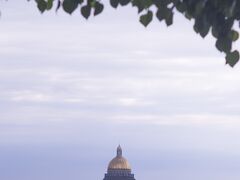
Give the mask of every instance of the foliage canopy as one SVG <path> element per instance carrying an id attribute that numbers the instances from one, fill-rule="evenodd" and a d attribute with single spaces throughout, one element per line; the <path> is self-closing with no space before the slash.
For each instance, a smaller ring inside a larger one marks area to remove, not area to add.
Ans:
<path id="1" fill-rule="evenodd" d="M 240 0 L 109 0 L 111 7 L 116 8 L 122 6 L 131 5 L 137 8 L 139 15 L 139 20 L 145 27 L 150 24 L 154 16 L 160 21 L 164 21 L 168 27 L 173 23 L 174 12 L 178 11 L 185 16 L 189 20 L 193 19 L 194 23 L 193 27 L 194 31 L 204 38 L 210 31 L 216 39 L 216 48 L 221 52 L 225 53 L 226 64 L 230 65 L 232 68 L 239 60 L 239 50 L 233 50 L 232 46 L 234 41 L 238 40 L 240 34 L 232 28 L 236 22 L 240 24 Z M 42 13 L 53 8 L 54 4 L 56 5 L 56 12 L 61 8 L 67 13 L 71 14 L 78 9 L 80 9 L 81 14 L 84 18 L 88 19 L 92 13 L 95 16 L 101 14 L 104 9 L 104 3 L 100 0 L 35 0 L 40 11 Z"/>

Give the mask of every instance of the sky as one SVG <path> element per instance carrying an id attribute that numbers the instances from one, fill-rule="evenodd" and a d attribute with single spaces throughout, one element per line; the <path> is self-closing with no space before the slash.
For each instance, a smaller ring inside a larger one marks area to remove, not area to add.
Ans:
<path id="1" fill-rule="evenodd" d="M 1 6 L 0 33 L 0 180 L 79 180 L 86 179 L 90 180 L 103 179 L 108 163 L 115 155 L 116 147 L 121 144 L 124 156 L 128 159 L 137 180 L 161 179 L 174 180 L 239 180 L 240 176 L 240 110 L 240 73 L 239 65 L 233 68 L 225 65 L 224 55 L 217 51 L 214 45 L 214 40 L 209 34 L 204 40 L 192 30 L 192 22 L 184 19 L 181 15 L 176 13 L 173 26 L 167 28 L 165 24 L 155 20 L 146 29 L 139 23 L 136 9 L 129 7 L 114 9 L 107 7 L 101 15 L 85 20 L 76 11 L 71 17 L 61 11 L 40 14 L 33 2 L 0 1 Z M 233 46 L 239 50 L 240 43 L 238 42 Z"/>

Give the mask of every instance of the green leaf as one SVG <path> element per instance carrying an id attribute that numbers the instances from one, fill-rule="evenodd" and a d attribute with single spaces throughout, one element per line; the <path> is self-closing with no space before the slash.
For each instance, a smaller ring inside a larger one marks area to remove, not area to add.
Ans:
<path id="1" fill-rule="evenodd" d="M 195 7 L 195 11 L 194 14 L 199 16 L 200 14 L 201 16 L 202 11 L 203 11 L 206 4 L 206 1 L 201 1 L 197 2 L 197 3 Z"/>
<path id="2" fill-rule="evenodd" d="M 117 8 L 118 4 L 119 4 L 119 0 L 110 0 L 110 3 L 113 8 Z"/>
<path id="3" fill-rule="evenodd" d="M 153 4 L 152 0 L 142 0 L 142 3 L 145 9 L 146 8 L 147 9 L 148 8 Z"/>
<path id="4" fill-rule="evenodd" d="M 232 4 L 228 4 L 227 7 L 225 4 L 225 13 L 227 17 L 232 17 L 234 15 L 234 11 L 236 7 L 237 0 L 235 0 L 227 2 Z M 228 6 L 229 5 L 231 6 Z"/>
<path id="5" fill-rule="evenodd" d="M 123 6 L 128 5 L 126 4 L 130 3 L 131 0 L 119 0 L 119 3 Z"/>
<path id="6" fill-rule="evenodd" d="M 186 11 L 184 14 L 185 17 L 189 20 L 193 19 L 192 18 L 192 15 L 188 12 Z"/>
<path id="7" fill-rule="evenodd" d="M 178 1 L 176 5 L 176 9 L 180 12 L 182 13 L 186 11 L 187 9 L 187 7 L 185 3 L 183 2 Z"/>
<path id="8" fill-rule="evenodd" d="M 144 9 L 144 8 L 143 4 L 141 0 L 132 0 L 132 6 L 136 6 L 138 9 L 138 13 L 142 12 Z"/>
<path id="9" fill-rule="evenodd" d="M 168 26 L 172 25 L 173 21 L 173 13 L 171 13 L 165 20 L 166 25 Z"/>
<path id="10" fill-rule="evenodd" d="M 171 25 L 173 22 L 173 14 L 172 10 L 168 8 L 165 6 L 166 7 L 160 6 L 162 7 L 159 7 L 157 12 L 156 15 L 159 21 L 165 20 L 167 26 Z"/>
<path id="11" fill-rule="evenodd" d="M 48 0 L 47 3 L 47 8 L 45 9 L 50 10 L 52 8 L 53 4 L 53 1 L 55 0 Z"/>
<path id="12" fill-rule="evenodd" d="M 219 34 L 219 30 L 216 26 L 212 26 L 212 35 L 216 38 L 218 38 Z"/>
<path id="13" fill-rule="evenodd" d="M 47 2 L 43 0 L 38 0 L 37 2 L 38 6 L 37 4 L 39 11 L 40 9 L 41 14 L 42 13 L 47 9 Z"/>
<path id="14" fill-rule="evenodd" d="M 94 16 L 98 15 L 99 14 L 103 11 L 104 8 L 103 4 L 102 4 L 98 2 L 96 2 L 95 5 Z"/>
<path id="15" fill-rule="evenodd" d="M 78 0 L 64 0 L 63 3 L 63 7 L 64 11 L 70 14 L 71 14 L 75 11 L 73 10 L 76 10 L 79 4 Z"/>
<path id="16" fill-rule="evenodd" d="M 84 5 L 81 9 L 81 13 L 84 17 L 84 18 L 88 19 L 91 13 L 91 6 L 87 5 L 85 7 Z"/>
<path id="17" fill-rule="evenodd" d="M 172 3 L 172 4 L 177 3 L 175 1 L 177 0 L 151 0 L 157 7 L 164 6 L 166 6 Z"/>
<path id="18" fill-rule="evenodd" d="M 152 11 L 148 11 L 147 14 L 140 16 L 140 21 L 145 27 L 149 25 L 148 24 L 152 21 L 153 15 Z"/>
<path id="19" fill-rule="evenodd" d="M 236 49 L 235 51 L 228 53 L 225 58 L 226 60 L 226 64 L 228 64 L 232 67 L 236 66 L 235 65 L 239 60 L 239 53 Z"/>
<path id="20" fill-rule="evenodd" d="M 207 19 L 206 16 L 202 16 L 200 17 L 199 17 L 195 19 L 194 28 L 195 32 L 200 33 L 200 35 L 204 38 L 208 33 L 210 29 L 210 24 Z"/>
<path id="21" fill-rule="evenodd" d="M 223 37 L 218 39 L 217 38 L 216 44 L 215 44 L 218 50 L 222 52 L 222 51 L 227 53 L 231 51 L 232 46 L 232 42 L 229 38 Z"/>
<path id="22" fill-rule="evenodd" d="M 238 40 L 239 37 L 239 33 L 237 31 L 233 30 L 231 30 L 230 34 L 232 41 L 234 41 Z"/>
<path id="23" fill-rule="evenodd" d="M 156 16 L 160 22 L 161 21 L 165 18 L 165 13 L 159 8 L 156 14 Z"/>
<path id="24" fill-rule="evenodd" d="M 88 5 L 89 5 L 93 8 L 95 8 L 95 6 L 98 1 L 94 0 L 90 0 L 88 1 Z"/>

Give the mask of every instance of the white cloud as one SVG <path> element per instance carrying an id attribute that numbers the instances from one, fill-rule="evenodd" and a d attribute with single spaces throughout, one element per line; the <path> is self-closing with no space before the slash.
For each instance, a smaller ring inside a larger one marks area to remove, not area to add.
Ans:
<path id="1" fill-rule="evenodd" d="M 34 102 L 47 102 L 51 101 L 52 98 L 53 97 L 42 93 L 37 92 L 33 92 L 26 90 L 24 91 L 16 92 L 12 94 L 11 100 L 16 101 Z"/>
<path id="2" fill-rule="evenodd" d="M 114 117 L 110 118 L 113 120 L 117 123 L 130 124 L 138 124 L 153 125 L 157 125 L 188 126 L 203 126 L 201 127 L 207 126 L 211 127 L 212 126 L 216 126 L 216 127 L 220 126 L 228 128 L 235 128 L 240 126 L 240 121 L 239 116 L 229 115 L 228 116 L 213 114 L 192 114 L 188 113 L 190 114 L 169 115 L 146 114 L 136 115 L 121 115 Z"/>

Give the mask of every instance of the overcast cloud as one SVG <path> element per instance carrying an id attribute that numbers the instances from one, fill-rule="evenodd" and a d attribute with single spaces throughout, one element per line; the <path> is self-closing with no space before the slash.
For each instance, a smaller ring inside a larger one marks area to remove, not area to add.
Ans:
<path id="1" fill-rule="evenodd" d="M 158 179 L 201 180 L 236 180 L 240 178 L 240 145 L 239 141 L 240 115 L 240 79 L 239 64 L 233 69 L 224 64 L 224 55 L 219 53 L 214 47 L 214 40 L 210 35 L 204 40 L 194 33 L 191 26 L 192 22 L 184 20 L 181 15 L 177 15 L 173 26 L 169 28 L 155 21 L 146 29 L 139 23 L 136 11 L 130 7 L 117 10 L 107 8 L 105 12 L 98 17 L 86 21 L 76 13 L 70 17 L 60 11 L 57 15 L 53 12 L 42 15 L 37 11 L 34 2 L 1 2 L 2 13 L 0 35 L 0 179 L 9 180 L 45 180 L 84 179 L 93 180 L 103 178 L 108 163 L 115 154 L 115 147 L 121 142 L 125 156 L 129 159 L 138 180 Z M 239 49 L 238 43 L 234 46 Z"/>

